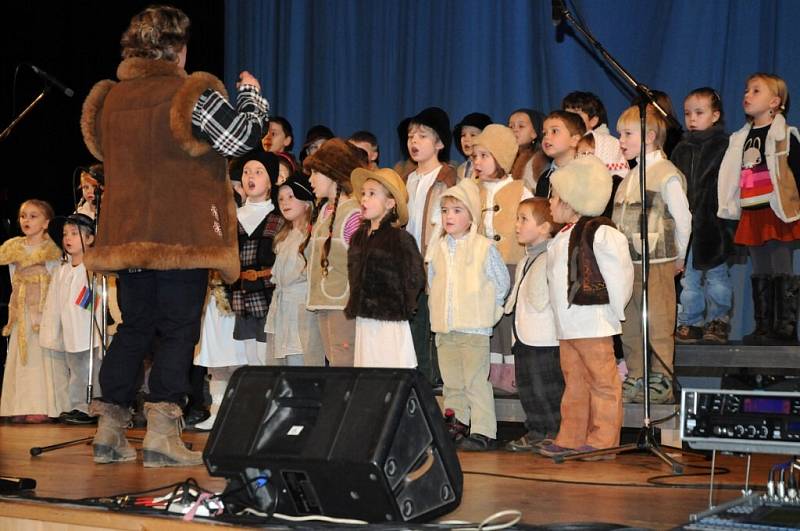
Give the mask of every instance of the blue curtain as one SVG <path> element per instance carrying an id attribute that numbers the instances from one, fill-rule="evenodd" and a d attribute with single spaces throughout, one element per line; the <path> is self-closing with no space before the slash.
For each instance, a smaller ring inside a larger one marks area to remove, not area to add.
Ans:
<path id="1" fill-rule="evenodd" d="M 469 112 L 485 112 L 503 124 L 511 111 L 521 106 L 547 111 L 560 107 L 561 97 L 573 90 L 594 91 L 606 104 L 611 129 L 632 95 L 572 29 L 553 28 L 549 0 L 286 0 L 280 1 L 226 0 L 225 77 L 231 89 L 241 69 L 251 70 L 259 79 L 275 113 L 287 117 L 294 126 L 296 153 L 308 127 L 321 122 L 345 138 L 358 129 L 367 129 L 379 136 L 382 166 L 392 165 L 400 156 L 396 124 L 432 104 L 446 109 L 453 125 Z M 705 85 L 717 88 L 722 97 L 729 131 L 737 130 L 744 122 L 741 101 L 746 75 L 756 71 L 776 72 L 787 80 L 791 91 L 800 89 L 800 63 L 795 56 L 800 48 L 800 1 L 783 0 L 572 0 L 570 4 L 605 48 L 641 82 L 671 94 L 678 116 L 682 117 L 682 101 L 688 90 Z M 737 289 L 732 338 L 748 332 L 752 318 L 747 267 L 735 267 Z M 789 111 L 789 123 L 795 123 L 796 110 Z"/>

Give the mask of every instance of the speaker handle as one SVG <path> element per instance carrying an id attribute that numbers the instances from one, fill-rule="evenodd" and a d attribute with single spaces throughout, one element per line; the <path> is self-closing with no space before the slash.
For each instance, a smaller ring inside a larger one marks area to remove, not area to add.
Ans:
<path id="1" fill-rule="evenodd" d="M 430 445 L 426 451 L 425 461 L 421 465 L 415 469 L 409 472 L 404 479 L 404 483 L 410 483 L 418 479 L 426 474 L 430 470 L 434 463 L 434 458 L 433 449 Z"/>

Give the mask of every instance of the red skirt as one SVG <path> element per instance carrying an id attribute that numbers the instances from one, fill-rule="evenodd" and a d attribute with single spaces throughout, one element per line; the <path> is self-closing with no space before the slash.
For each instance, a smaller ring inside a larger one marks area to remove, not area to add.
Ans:
<path id="1" fill-rule="evenodd" d="M 734 238 L 736 244 L 751 246 L 759 246 L 769 241 L 774 240 L 787 242 L 796 240 L 800 240 L 800 221 L 785 223 L 777 217 L 771 207 L 756 209 L 743 209 Z"/>

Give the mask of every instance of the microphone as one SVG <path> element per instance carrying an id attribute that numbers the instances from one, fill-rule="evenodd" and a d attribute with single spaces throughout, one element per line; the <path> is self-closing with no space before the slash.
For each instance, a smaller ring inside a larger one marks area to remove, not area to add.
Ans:
<path id="1" fill-rule="evenodd" d="M 74 95 L 74 91 L 66 86 L 54 77 L 32 64 L 27 64 L 31 69 L 35 73 L 46 82 L 54 86 L 62 92 L 68 97 L 72 97 Z"/>
<path id="2" fill-rule="evenodd" d="M 564 0 L 552 0 L 552 21 L 553 25 L 557 27 L 563 22 L 563 14 L 565 7 Z"/>

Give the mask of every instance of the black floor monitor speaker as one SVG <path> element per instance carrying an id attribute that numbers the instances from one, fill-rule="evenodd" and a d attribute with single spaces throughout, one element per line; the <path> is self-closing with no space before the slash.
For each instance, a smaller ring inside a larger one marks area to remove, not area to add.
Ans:
<path id="1" fill-rule="evenodd" d="M 354 518 L 371 522 L 427 521 L 451 511 L 459 505 L 463 488 L 463 477 L 453 443 L 446 434 L 441 413 L 427 381 L 417 370 L 307 367 L 243 367 L 232 375 L 203 456 L 210 475 L 228 478 L 227 501 L 229 505 L 248 505 L 262 512 Z"/>

